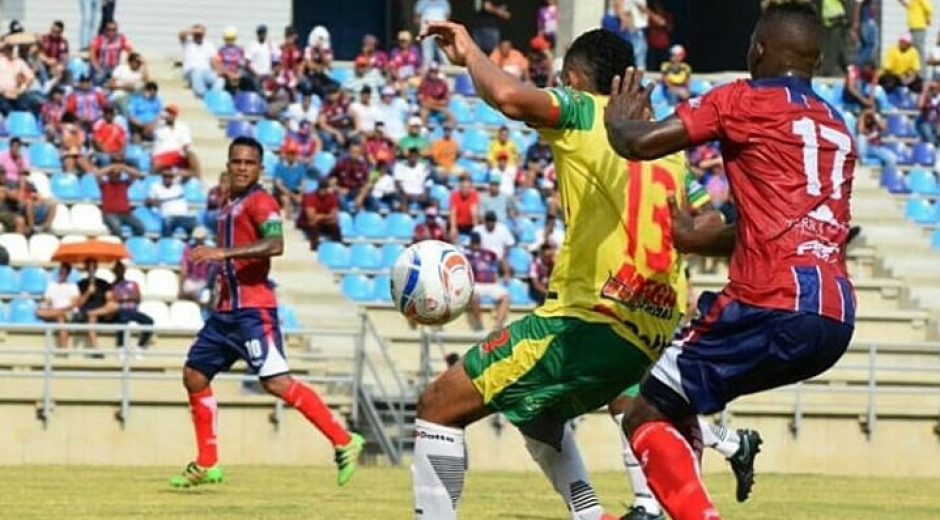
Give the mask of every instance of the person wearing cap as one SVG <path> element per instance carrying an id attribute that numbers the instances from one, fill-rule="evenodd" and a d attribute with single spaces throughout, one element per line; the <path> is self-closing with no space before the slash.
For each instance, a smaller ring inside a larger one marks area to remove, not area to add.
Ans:
<path id="1" fill-rule="evenodd" d="M 103 119 L 96 121 L 92 127 L 92 146 L 94 150 L 94 162 L 96 166 L 100 167 L 110 164 L 113 160 L 123 158 L 125 153 L 127 142 L 127 133 L 123 126 L 115 121 L 116 108 L 111 103 L 103 107 Z"/>
<path id="2" fill-rule="evenodd" d="M 404 160 L 399 159 L 395 164 L 393 170 L 393 177 L 403 204 L 402 210 L 407 210 L 411 205 L 424 206 L 427 202 L 427 191 L 429 180 L 429 170 L 427 164 L 421 160 L 420 149 L 413 147 L 408 149 Z"/>
<path id="3" fill-rule="evenodd" d="M 475 282 L 473 294 L 467 315 L 471 327 L 476 333 L 484 330 L 482 311 L 482 300 L 486 298 L 494 301 L 496 313 L 495 320 L 491 330 L 499 330 L 503 328 L 509 311 L 509 292 L 500 282 L 501 261 L 496 253 L 487 247 L 482 236 L 475 230 L 470 235 L 469 245 L 465 248 L 464 253 L 471 267 Z"/>
<path id="4" fill-rule="evenodd" d="M 348 112 L 353 121 L 354 134 L 361 136 L 366 136 L 371 134 L 381 115 L 378 104 L 374 99 L 373 93 L 373 89 L 366 87 L 359 91 L 358 98 L 349 105 Z"/>
<path id="5" fill-rule="evenodd" d="M 407 134 L 399 140 L 398 145 L 399 156 L 405 156 L 410 148 L 417 148 L 422 157 L 427 157 L 430 153 L 430 142 L 427 137 L 423 135 L 423 122 L 419 116 L 411 116 L 407 122 Z"/>
<path id="6" fill-rule="evenodd" d="M 133 47 L 130 41 L 123 33 L 119 33 L 117 22 L 109 21 L 104 26 L 104 30 L 92 39 L 89 50 L 91 69 L 95 85 L 102 86 L 106 84 L 115 68 L 121 63 L 121 56 L 123 52 L 133 52 Z"/>
<path id="7" fill-rule="evenodd" d="M 111 102 L 117 104 L 123 110 L 129 96 L 143 89 L 146 83 L 150 82 L 150 76 L 148 67 L 143 58 L 138 52 L 131 52 L 128 56 L 126 62 L 115 68 L 107 85 L 112 91 L 111 98 Z"/>
<path id="8" fill-rule="evenodd" d="M 152 150 L 152 161 L 154 173 L 161 173 L 167 170 L 175 170 L 180 173 L 198 177 L 201 173 L 200 161 L 192 146 L 192 135 L 188 125 L 178 120 L 179 108 L 175 103 L 169 103 L 164 108 L 162 124 L 158 124 L 154 135 L 154 142 Z"/>
<path id="9" fill-rule="evenodd" d="M 35 78 L 33 71 L 25 62 L 14 53 L 14 46 L 8 42 L 0 41 L 0 112 L 5 116 L 12 111 L 33 110 L 35 102 L 29 90 L 30 86 Z"/>
<path id="10" fill-rule="evenodd" d="M 306 183 L 313 177 L 309 164 L 299 160 L 300 147 L 294 140 L 286 140 L 282 146 L 280 157 L 273 171 L 273 193 L 280 203 L 285 221 L 293 220 L 294 209 L 300 206 L 302 196 L 305 191 Z"/>
<path id="11" fill-rule="evenodd" d="M 388 63 L 389 75 L 397 81 L 400 88 L 407 87 L 413 79 L 418 77 L 422 63 L 421 53 L 417 45 L 413 44 L 413 38 L 410 32 L 406 30 L 400 30 L 397 36 L 397 45 L 391 50 Z"/>
<path id="12" fill-rule="evenodd" d="M 900 36 L 897 43 L 888 49 L 883 63 L 883 68 L 879 82 L 886 92 L 890 94 L 900 86 L 906 86 L 912 91 L 921 92 L 923 83 L 920 77 L 921 65 L 921 59 L 918 49 L 913 46 L 911 35 L 906 33 Z"/>
<path id="13" fill-rule="evenodd" d="M 495 214 L 499 222 L 509 222 L 509 218 L 515 215 L 514 197 L 508 195 L 501 190 L 502 176 L 498 174 L 493 174 L 488 176 L 486 190 L 480 194 L 479 211 L 481 218 L 488 214 Z"/>
<path id="14" fill-rule="evenodd" d="M 527 56 L 528 64 L 528 80 L 537 87 L 542 88 L 547 88 L 555 85 L 555 76 L 550 42 L 540 36 L 535 36 L 529 43 L 530 50 Z"/>
<path id="15" fill-rule="evenodd" d="M 68 263 L 62 263 L 57 270 L 56 279 L 50 279 L 46 286 L 42 300 L 36 310 L 36 316 L 43 321 L 52 323 L 65 324 L 68 320 L 74 308 L 76 308 L 80 293 L 77 284 L 68 279 L 73 267 Z M 58 349 L 68 349 L 70 336 L 68 329 L 62 328 L 57 331 L 56 340 Z"/>
<path id="16" fill-rule="evenodd" d="M 122 236 L 122 226 L 130 228 L 132 236 L 143 236 L 146 230 L 142 222 L 133 214 L 128 192 L 131 185 L 137 180 L 143 177 L 140 171 L 127 163 L 121 155 L 110 155 L 109 164 L 94 171 L 101 195 L 101 201 L 100 205 L 104 223 L 111 235 Z"/>
<path id="17" fill-rule="evenodd" d="M 265 24 L 261 24 L 256 27 L 256 39 L 249 43 L 245 50 L 246 66 L 246 70 L 247 74 L 256 85 L 261 85 L 273 72 L 273 62 L 280 62 L 280 48 L 272 41 L 268 37 L 268 29 Z"/>
<path id="18" fill-rule="evenodd" d="M 147 314 L 140 311 L 139 307 L 141 300 L 141 291 L 138 283 L 125 278 L 126 268 L 123 262 L 119 261 L 114 263 L 113 272 L 115 278 L 111 285 L 111 292 L 118 308 L 110 321 L 116 324 L 124 324 L 135 323 L 145 326 L 151 326 L 154 322 L 153 318 Z M 153 334 L 151 331 L 143 331 L 138 334 L 137 349 L 146 349 Z M 116 343 L 119 350 L 124 348 L 127 335 L 119 331 L 116 336 Z"/>
<path id="19" fill-rule="evenodd" d="M 368 58 L 364 56 L 358 56 L 354 62 L 354 74 L 345 80 L 342 84 L 343 89 L 354 94 L 357 94 L 364 89 L 377 90 L 385 86 L 386 80 L 381 71 L 371 66 Z"/>
<path id="20" fill-rule="evenodd" d="M 500 191 L 509 197 L 514 197 L 516 188 L 516 181 L 519 176 L 519 170 L 517 166 L 510 163 L 510 155 L 505 151 L 498 151 L 496 157 L 496 162 L 489 172 L 491 178 L 495 177 L 501 179 L 500 184 Z"/>
<path id="21" fill-rule="evenodd" d="M 520 51 L 515 48 L 510 40 L 503 40 L 496 49 L 490 53 L 490 59 L 505 72 L 522 81 L 527 81 L 529 66 L 528 60 Z"/>
<path id="22" fill-rule="evenodd" d="M 515 141 L 511 139 L 508 127 L 504 125 L 499 128 L 496 138 L 490 142 L 487 153 L 487 161 L 492 168 L 496 165 L 499 155 L 504 154 L 507 156 L 508 163 L 513 166 L 520 164 L 520 153 Z"/>
<path id="23" fill-rule="evenodd" d="M 237 42 L 237 29 L 233 26 L 229 26 L 224 29 L 223 36 L 224 43 L 218 50 L 213 60 L 213 67 L 215 72 L 223 81 L 224 88 L 231 92 L 242 90 L 252 90 L 253 84 L 245 76 L 245 51 Z"/>
<path id="24" fill-rule="evenodd" d="M 304 52 L 304 57 L 305 63 L 308 69 L 316 71 L 322 71 L 327 70 L 331 67 L 333 59 L 333 53 L 331 43 L 331 36 L 328 29 L 321 25 L 314 27 L 308 35 L 307 46 Z"/>
<path id="25" fill-rule="evenodd" d="M 396 142 L 405 136 L 407 132 L 405 122 L 408 118 L 409 108 L 408 104 L 398 93 L 394 87 L 390 85 L 386 85 L 380 92 L 380 97 L 378 106 L 379 112 L 379 121 L 383 122 L 385 126 L 385 134 L 392 140 Z"/>
<path id="26" fill-rule="evenodd" d="M 438 208 L 434 206 L 430 206 L 425 209 L 425 217 L 423 222 L 416 225 L 413 232 L 412 240 L 412 244 L 427 240 L 435 240 L 448 242 L 447 231 L 441 221 Z"/>
<path id="27" fill-rule="evenodd" d="M 378 40 L 373 34 L 366 34 L 363 38 L 360 52 L 355 59 L 365 58 L 371 68 L 384 72 L 388 64 L 388 56 L 385 52 L 378 48 Z"/>
<path id="28" fill-rule="evenodd" d="M 152 141 L 159 118 L 163 110 L 163 103 L 158 94 L 158 85 L 152 81 L 146 83 L 142 91 L 132 95 L 127 107 L 127 118 L 134 141 L 139 143 L 143 140 Z"/>
<path id="29" fill-rule="evenodd" d="M 205 26 L 198 23 L 183 29 L 177 35 L 183 51 L 182 64 L 182 73 L 184 78 L 197 97 L 202 98 L 208 90 L 221 88 L 220 79 L 214 71 L 212 62 L 217 52 L 215 45 L 205 38 Z"/>
<path id="30" fill-rule="evenodd" d="M 308 121 L 302 121 L 299 126 L 296 132 L 288 132 L 287 136 L 285 140 L 285 145 L 289 143 L 295 148 L 299 161 L 308 165 L 312 162 L 315 156 L 322 147 L 322 143 L 313 130 L 312 124 Z"/>
<path id="31" fill-rule="evenodd" d="M 668 61 L 661 64 L 662 82 L 666 89 L 666 94 L 671 104 L 675 104 L 679 102 L 687 100 L 691 95 L 689 87 L 692 71 L 691 66 L 685 62 L 686 52 L 683 46 L 677 44 L 670 47 L 670 57 Z"/>
<path id="32" fill-rule="evenodd" d="M 436 62 L 429 62 L 427 71 L 418 88 L 418 100 L 420 107 L 421 118 L 428 122 L 432 116 L 439 119 L 443 118 L 446 124 L 454 124 L 454 118 L 448 107 L 450 96 L 450 89 L 447 82 L 440 73 L 440 65 Z"/>
<path id="33" fill-rule="evenodd" d="M 170 169 L 165 169 L 161 174 L 161 182 L 152 185 L 145 201 L 146 206 L 156 209 L 162 221 L 162 228 L 161 235 L 166 238 L 173 235 L 177 229 L 182 229 L 185 235 L 189 236 L 196 226 L 196 219 L 193 213 L 189 209 L 183 189 L 180 175 Z"/>
<path id="34" fill-rule="evenodd" d="M 317 251 L 321 235 L 326 235 L 331 241 L 338 242 L 343 241 L 338 219 L 341 202 L 335 190 L 330 187 L 330 183 L 325 180 L 318 184 L 316 190 L 306 193 L 303 197 L 301 205 L 301 219 L 298 224 L 305 233 L 310 243 L 310 251 Z"/>

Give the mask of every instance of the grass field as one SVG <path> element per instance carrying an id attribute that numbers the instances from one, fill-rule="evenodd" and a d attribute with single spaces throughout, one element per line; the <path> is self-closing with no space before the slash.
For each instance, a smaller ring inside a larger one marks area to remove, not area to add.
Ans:
<path id="1" fill-rule="evenodd" d="M 411 518 L 410 479 L 406 468 L 364 468 L 344 490 L 334 486 L 334 473 L 326 468 L 280 467 L 230 467 L 226 483 L 186 490 L 172 490 L 165 483 L 173 468 L 79 467 L 48 467 L 22 466 L 5 468 L 7 475 L 0 483 L 0 519 L 40 518 L 45 519 L 268 519 L 407 520 Z M 708 483 L 725 520 L 882 520 L 889 517 L 910 520 L 937 520 L 940 516 L 940 480 L 910 479 L 873 479 L 806 476 L 760 475 L 753 499 L 743 506 L 734 503 L 731 477 L 710 475 Z M 566 520 L 564 507 L 539 473 L 490 473 L 470 471 L 460 512 L 463 519 Z M 629 497 L 626 481 L 620 474 L 608 473 L 593 475 L 600 495 L 609 512 L 623 512 L 622 501 Z"/>

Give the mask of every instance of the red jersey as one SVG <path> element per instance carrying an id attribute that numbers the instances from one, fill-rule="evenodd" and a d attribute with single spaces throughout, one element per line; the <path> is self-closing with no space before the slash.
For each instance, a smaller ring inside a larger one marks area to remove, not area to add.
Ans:
<path id="1" fill-rule="evenodd" d="M 854 322 L 855 294 L 846 274 L 845 249 L 850 217 L 850 198 L 856 160 L 856 150 L 851 134 L 839 113 L 814 93 L 808 80 L 792 77 L 755 80 L 739 80 L 714 89 L 702 97 L 681 104 L 675 111 L 694 144 L 719 140 L 727 174 L 740 217 L 737 227 L 737 240 L 731 259 L 728 284 L 724 290 L 730 297 L 754 306 L 813 313 L 848 323 Z"/>
<path id="2" fill-rule="evenodd" d="M 279 206 L 275 198 L 265 191 L 259 183 L 239 196 L 230 198 L 221 209 L 218 221 L 218 234 L 221 248 L 228 248 L 245 246 L 256 242 L 263 238 L 281 234 L 281 219 Z M 268 277 L 271 265 L 271 258 L 230 258 L 222 262 L 222 269 L 218 279 L 220 296 L 217 308 L 220 312 L 246 308 L 276 308 L 277 304 L 273 287 Z"/>

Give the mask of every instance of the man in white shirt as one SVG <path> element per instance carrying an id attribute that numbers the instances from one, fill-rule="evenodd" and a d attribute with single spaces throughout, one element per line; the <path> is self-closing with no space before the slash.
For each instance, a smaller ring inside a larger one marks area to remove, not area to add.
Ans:
<path id="1" fill-rule="evenodd" d="M 405 122 L 408 112 L 408 105 L 405 100 L 397 96 L 397 92 L 392 86 L 387 86 L 382 89 L 381 94 L 380 102 L 378 106 L 379 112 L 379 121 L 382 121 L 385 127 L 385 134 L 396 143 L 407 134 Z"/>
<path id="2" fill-rule="evenodd" d="M 15 55 L 13 45 L 8 42 L 2 42 L 0 46 L 0 111 L 4 116 L 11 111 L 33 110 L 38 103 L 29 92 L 29 88 L 35 78 L 33 71 L 22 59 Z"/>
<path id="3" fill-rule="evenodd" d="M 377 103 L 373 103 L 372 88 L 364 88 L 359 93 L 359 98 L 355 101 L 351 103 L 348 109 L 348 114 L 353 118 L 355 131 L 357 134 L 362 135 L 368 134 L 374 131 L 375 124 L 381 116 Z"/>
<path id="4" fill-rule="evenodd" d="M 420 149 L 411 147 L 407 152 L 406 159 L 397 161 L 393 169 L 393 176 L 399 188 L 403 204 L 402 210 L 407 210 L 409 205 L 413 203 L 423 206 L 427 200 L 426 186 L 429 173 L 427 165 L 420 160 Z"/>
<path id="5" fill-rule="evenodd" d="M 493 212 L 487 212 L 484 217 L 484 223 L 474 227 L 473 232 L 479 234 L 481 238 L 481 245 L 485 249 L 493 252 L 501 262 L 505 262 L 509 248 L 513 247 L 516 243 L 515 238 L 507 226 L 503 223 L 498 221 L 496 214 Z M 509 273 L 508 268 L 504 265 L 503 273 Z"/>
<path id="6" fill-rule="evenodd" d="M 509 155 L 505 152 L 499 152 L 497 155 L 497 160 L 495 165 L 489 173 L 489 178 L 500 178 L 500 184 L 499 191 L 509 197 L 515 197 L 516 180 L 518 173 L 518 168 L 509 162 Z"/>
<path id="7" fill-rule="evenodd" d="M 420 28 L 431 22 L 447 21 L 450 17 L 451 7 L 448 0 L 420 0 L 415 4 L 414 13 L 414 20 L 416 25 Z M 434 38 L 427 38 L 421 41 L 422 55 L 422 63 L 426 66 L 433 61 L 440 63 L 446 63 L 447 61 L 443 53 L 438 48 Z"/>
<path id="8" fill-rule="evenodd" d="M 36 311 L 36 316 L 44 321 L 65 324 L 72 310 L 77 306 L 77 300 L 80 294 L 77 284 L 68 280 L 71 270 L 71 265 L 67 263 L 62 263 L 59 268 L 56 280 L 48 282 L 41 305 Z M 69 339 L 68 330 L 60 329 L 57 334 L 57 348 L 64 349 L 68 347 Z"/>
<path id="9" fill-rule="evenodd" d="M 184 123 L 177 120 L 179 109 L 176 104 L 170 103 L 164 107 L 163 124 L 159 125 L 154 133 L 153 158 L 152 164 L 155 173 L 161 173 L 167 170 L 181 172 L 198 177 L 201 172 L 199 160 L 192 147 L 192 139 L 189 127 Z"/>
<path id="10" fill-rule="evenodd" d="M 120 65 L 114 69 L 109 80 L 108 85 L 113 91 L 111 95 L 111 101 L 119 105 L 124 112 L 125 102 L 129 99 L 129 95 L 142 90 L 145 83 L 150 81 L 149 72 L 142 56 L 136 52 L 131 52 L 128 56 L 126 63 Z"/>
<path id="11" fill-rule="evenodd" d="M 213 70 L 212 61 L 217 52 L 216 48 L 213 43 L 205 40 L 205 27 L 199 23 L 190 28 L 181 30 L 178 36 L 183 49 L 183 76 L 196 96 L 201 98 L 208 89 L 222 89 L 222 81 Z"/>
<path id="12" fill-rule="evenodd" d="M 183 188 L 178 175 L 171 170 L 165 170 L 162 174 L 162 182 L 152 185 L 146 200 L 146 206 L 156 209 L 162 220 L 162 236 L 167 237 L 172 236 L 177 228 L 182 228 L 188 238 L 196 226 L 196 217 L 192 215 L 186 202 Z"/>
<path id="13" fill-rule="evenodd" d="M 371 66 L 368 58 L 364 56 L 358 56 L 354 63 L 354 75 L 343 82 L 342 87 L 345 90 L 357 94 L 364 89 L 380 89 L 385 86 L 386 80 L 381 71 Z"/>
<path id="14" fill-rule="evenodd" d="M 262 24 L 256 28 L 256 40 L 248 44 L 245 55 L 249 73 L 251 74 L 256 85 L 260 85 L 272 72 L 272 63 L 279 60 L 279 48 L 275 43 L 267 38 L 268 29 L 266 25 Z"/>
<path id="15" fill-rule="evenodd" d="M 302 122 L 306 121 L 312 124 L 316 124 L 319 113 L 319 102 L 314 102 L 314 95 L 309 92 L 304 92 L 299 103 L 297 102 L 290 104 L 286 110 L 284 116 L 284 123 L 291 132 L 297 132 Z"/>
<path id="16" fill-rule="evenodd" d="M 530 245 L 529 250 L 534 253 L 538 252 L 540 248 L 543 244 L 550 244 L 555 251 L 559 249 L 564 240 L 564 231 L 562 227 L 557 224 L 557 217 L 552 212 L 546 215 L 544 226 L 536 230 L 534 242 Z"/>

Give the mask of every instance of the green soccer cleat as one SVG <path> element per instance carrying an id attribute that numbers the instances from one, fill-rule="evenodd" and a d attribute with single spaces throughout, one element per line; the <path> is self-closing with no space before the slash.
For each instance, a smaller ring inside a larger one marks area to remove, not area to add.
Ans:
<path id="1" fill-rule="evenodd" d="M 763 442 L 758 432 L 753 430 L 743 429 L 737 431 L 740 438 L 740 446 L 736 453 L 727 459 L 730 464 L 736 479 L 736 498 L 738 502 L 743 502 L 747 500 L 754 484 L 754 461 L 757 455 L 761 451 L 760 446 Z"/>
<path id="2" fill-rule="evenodd" d="M 363 449 L 365 441 L 363 437 L 357 433 L 351 433 L 351 438 L 349 443 L 344 446 L 337 447 L 335 451 L 335 461 L 338 467 L 337 484 L 342 487 L 348 482 L 355 472 L 357 468 L 358 459 Z"/>
<path id="3" fill-rule="evenodd" d="M 206 484 L 222 482 L 224 477 L 222 468 L 217 465 L 207 468 L 201 467 L 194 462 L 190 462 L 186 467 L 183 472 L 170 478 L 170 484 L 172 487 L 185 488 Z"/>

